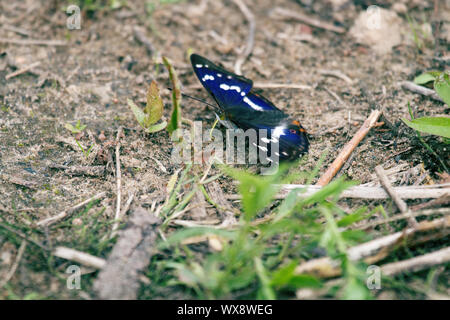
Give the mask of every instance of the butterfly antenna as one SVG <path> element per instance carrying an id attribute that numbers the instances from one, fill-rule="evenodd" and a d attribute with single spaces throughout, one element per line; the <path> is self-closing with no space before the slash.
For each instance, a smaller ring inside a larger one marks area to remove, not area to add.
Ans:
<path id="1" fill-rule="evenodd" d="M 216 110 L 217 112 L 218 108 L 217 106 L 207 102 L 199 98 L 194 97 L 183 93 L 181 93 L 182 96 L 188 98 L 192 99 L 207 105 L 211 107 L 215 110 Z M 171 92 L 173 89 L 169 87 L 168 88 Z"/>

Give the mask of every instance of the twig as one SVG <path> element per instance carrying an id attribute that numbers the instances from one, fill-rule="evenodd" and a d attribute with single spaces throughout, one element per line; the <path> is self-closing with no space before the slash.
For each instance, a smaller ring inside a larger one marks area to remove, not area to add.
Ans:
<path id="1" fill-rule="evenodd" d="M 34 240 L 31 238 L 30 238 L 20 231 L 16 230 L 13 228 L 9 227 L 9 226 L 2 223 L 1 224 L 2 219 L 0 217 L 0 227 L 1 227 L 15 234 L 21 238 L 30 242 L 36 245 L 42 249 L 44 250 L 48 250 L 49 249 L 39 242 Z"/>
<path id="2" fill-rule="evenodd" d="M 68 43 L 66 41 L 56 40 L 50 40 L 30 39 L 23 40 L 21 39 L 14 39 L 0 38 L 0 43 L 14 44 L 19 45 L 33 45 L 54 46 L 66 46 Z"/>
<path id="3" fill-rule="evenodd" d="M 450 226 L 450 216 L 442 218 L 436 219 L 432 221 L 424 221 L 418 224 L 417 228 L 408 228 L 402 231 L 389 235 L 352 247 L 347 250 L 347 256 L 352 261 L 364 260 L 366 263 L 373 264 L 387 257 L 390 252 L 398 246 L 403 244 L 408 240 L 412 239 L 420 232 L 427 233 L 434 230 L 441 229 L 448 229 Z M 300 265 L 296 269 L 296 274 L 300 274 L 305 273 L 314 275 L 325 278 L 337 276 L 341 274 L 341 270 L 337 262 L 328 257 L 310 260 Z M 423 242 L 438 239 L 446 236 L 449 232 L 438 232 L 427 236 L 422 239 L 418 239 L 417 242 Z"/>
<path id="4" fill-rule="evenodd" d="M 26 36 L 30 36 L 30 32 L 22 28 L 14 27 L 16 26 L 7 25 L 3 25 L 3 29 L 14 32 L 21 35 Z"/>
<path id="5" fill-rule="evenodd" d="M 48 167 L 52 169 L 64 170 L 64 173 L 68 175 L 75 176 L 82 175 L 93 176 L 95 177 L 104 175 L 106 168 L 104 165 L 88 166 L 69 166 L 54 164 L 52 164 Z"/>
<path id="6" fill-rule="evenodd" d="M 336 99 L 339 104 L 344 105 L 345 105 L 345 104 L 339 96 L 334 92 L 326 87 L 324 87 L 324 88 L 330 95 Z"/>
<path id="7" fill-rule="evenodd" d="M 255 26 L 255 19 L 253 14 L 242 0 L 232 0 L 239 8 L 247 20 L 249 24 L 249 31 L 245 48 L 241 55 L 237 58 L 234 69 L 236 74 L 240 75 L 242 74 L 241 69 L 242 65 L 251 53 L 253 49 L 254 44 Z"/>
<path id="8" fill-rule="evenodd" d="M 450 208 L 440 208 L 438 209 L 431 209 L 425 210 L 409 213 L 409 212 L 405 214 L 400 214 L 390 217 L 386 219 L 382 219 L 354 228 L 355 229 L 365 230 L 370 229 L 379 225 L 388 223 L 392 222 L 409 218 L 410 215 L 414 217 L 424 216 L 437 215 L 446 215 L 450 214 Z"/>
<path id="9" fill-rule="evenodd" d="M 83 265 L 87 267 L 92 267 L 96 269 L 101 269 L 105 266 L 106 262 L 104 259 L 76 250 L 70 248 L 59 246 L 54 251 L 53 255 L 64 259 L 74 261 Z"/>
<path id="10" fill-rule="evenodd" d="M 435 100 L 442 102 L 444 102 L 437 94 L 434 90 L 421 86 L 409 81 L 402 81 L 404 82 L 399 82 L 402 87 L 402 88 L 422 95 L 430 97 Z"/>
<path id="11" fill-rule="evenodd" d="M 354 81 L 346 75 L 340 71 L 336 70 L 320 70 L 319 73 L 323 75 L 335 77 L 343 80 L 348 84 L 350 85 L 354 83 Z"/>
<path id="12" fill-rule="evenodd" d="M 382 266 L 381 269 L 383 275 L 388 276 L 396 275 L 396 274 L 407 271 L 411 272 L 415 272 L 432 267 L 433 266 L 442 264 L 446 263 L 450 261 L 450 246 L 442 249 L 417 257 L 401 261 L 390 263 Z"/>
<path id="13" fill-rule="evenodd" d="M 116 201 L 116 205 L 115 222 L 112 229 L 113 233 L 117 229 L 120 218 L 121 202 L 121 184 L 120 151 L 120 137 L 122 133 L 122 127 L 119 127 L 116 138 L 116 147 L 115 151 L 116 161 L 116 182 L 117 188 Z"/>
<path id="14" fill-rule="evenodd" d="M 361 127 L 357 132 L 353 138 L 347 143 L 339 154 L 334 161 L 327 170 L 320 178 L 316 184 L 320 186 L 324 186 L 329 183 L 336 174 L 340 169 L 345 162 L 356 147 L 369 132 L 371 128 L 375 125 L 381 113 L 379 110 L 373 110 L 370 115 L 365 121 Z"/>
<path id="15" fill-rule="evenodd" d="M 127 212 L 128 211 L 133 200 L 135 195 L 134 193 L 130 192 L 126 203 L 125 204 L 120 213 L 119 220 L 116 220 L 113 225 L 112 230 L 112 232 L 110 238 L 114 238 L 117 233 L 117 231 L 120 222 Z"/>
<path id="16" fill-rule="evenodd" d="M 408 222 L 410 227 L 413 228 L 417 227 L 417 223 L 416 219 L 412 216 L 410 211 L 408 209 L 407 205 L 398 195 L 395 191 L 390 183 L 388 178 L 384 171 L 384 169 L 380 165 L 375 167 L 375 171 L 379 179 L 381 184 L 385 189 L 386 191 L 394 201 L 397 206 L 401 212 L 401 213 L 405 214 L 409 214 Z"/>
<path id="17" fill-rule="evenodd" d="M 11 78 L 12 78 L 27 72 L 32 69 L 40 65 L 42 63 L 39 61 L 37 61 L 16 71 L 9 74 L 5 76 L 5 79 L 8 80 Z"/>
<path id="18" fill-rule="evenodd" d="M 265 89 L 263 88 L 270 89 L 276 89 L 280 88 L 285 89 L 295 89 L 308 90 L 312 90 L 313 88 L 312 86 L 300 84 L 290 83 L 272 83 L 254 82 L 254 87 L 260 88 Z"/>
<path id="19" fill-rule="evenodd" d="M 0 288 L 4 287 L 11 279 L 15 273 L 20 262 L 24 253 L 26 248 L 27 242 L 26 240 L 22 240 L 22 241 L 17 254 L 14 262 L 11 268 L 5 277 L 0 283 Z"/>
<path id="20" fill-rule="evenodd" d="M 394 187 L 395 192 L 403 199 L 417 199 L 438 198 L 446 194 L 448 195 L 450 183 L 445 184 L 428 186 L 408 186 Z M 390 197 L 383 187 L 357 186 L 344 190 L 340 195 L 341 198 L 379 199 L 386 199 Z M 276 197 L 276 199 L 284 199 L 291 190 L 296 189 L 300 189 L 298 193 L 298 197 L 306 198 L 320 191 L 324 187 L 316 185 L 308 185 L 286 184 L 281 186 L 282 187 L 279 193 Z M 226 198 L 230 200 L 242 199 L 240 195 L 227 195 Z"/>
<path id="21" fill-rule="evenodd" d="M 48 226 L 67 217 L 77 210 L 92 202 L 93 201 L 103 198 L 106 194 L 105 190 L 92 197 L 58 214 L 54 216 L 41 220 L 35 224 L 38 226 Z"/>
<path id="22" fill-rule="evenodd" d="M 288 19 L 293 19 L 312 26 L 318 28 L 331 31 L 338 33 L 344 33 L 346 32 L 345 28 L 339 27 L 329 23 L 310 17 L 301 13 L 279 7 L 276 7 L 272 12 L 281 16 Z"/>
<path id="23" fill-rule="evenodd" d="M 448 205 L 450 202 L 450 190 L 449 193 L 442 196 L 438 198 L 425 203 L 422 203 L 411 207 L 411 210 L 414 211 L 430 207 Z"/>

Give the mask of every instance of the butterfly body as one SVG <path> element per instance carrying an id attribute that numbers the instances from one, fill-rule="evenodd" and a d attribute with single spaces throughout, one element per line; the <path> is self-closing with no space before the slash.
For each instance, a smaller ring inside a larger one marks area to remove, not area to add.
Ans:
<path id="1" fill-rule="evenodd" d="M 194 71 L 199 80 L 216 102 L 225 118 L 235 124 L 237 127 L 245 130 L 252 129 L 258 130 L 265 129 L 268 134 L 264 137 L 258 137 L 258 147 L 264 149 L 270 149 L 270 146 L 276 143 L 278 147 L 279 151 L 275 153 L 281 160 L 294 160 L 304 153 L 308 151 L 309 144 L 306 131 L 297 120 L 292 119 L 267 99 L 259 94 L 252 91 L 253 83 L 251 80 L 228 71 L 221 67 L 216 65 L 207 59 L 196 54 L 191 54 L 191 61 Z"/>

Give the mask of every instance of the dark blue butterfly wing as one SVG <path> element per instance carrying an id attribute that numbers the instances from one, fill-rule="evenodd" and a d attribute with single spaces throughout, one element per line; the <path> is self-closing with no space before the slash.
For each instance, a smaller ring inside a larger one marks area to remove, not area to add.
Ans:
<path id="1" fill-rule="evenodd" d="M 253 84 L 252 80 L 246 78 L 232 73 L 216 65 L 207 59 L 196 54 L 192 54 L 190 57 L 193 68 L 196 75 L 204 87 L 211 95 L 222 109 L 226 110 L 229 106 L 233 106 L 239 104 L 252 88 Z"/>
<path id="2" fill-rule="evenodd" d="M 268 147 L 268 155 L 271 155 L 271 146 L 277 143 L 278 152 L 273 155 L 283 160 L 294 160 L 308 151 L 309 143 L 305 130 L 298 121 L 292 120 L 286 114 L 279 110 L 260 111 L 244 109 L 234 107 L 229 109 L 225 116 L 239 127 L 245 130 L 250 129 L 267 129 L 267 138 L 263 139 L 259 137 L 259 143 L 263 148 Z"/>
<path id="3" fill-rule="evenodd" d="M 207 59 L 196 54 L 191 54 L 191 62 L 196 75 L 206 90 L 210 93 L 224 113 L 226 117 L 237 125 L 240 129 L 266 129 L 268 134 L 267 140 L 259 140 L 259 144 L 264 144 L 271 140 L 268 144 L 270 150 L 270 143 L 276 143 L 279 148 L 279 154 L 277 155 L 280 159 L 293 160 L 297 158 L 302 154 L 308 151 L 309 144 L 306 132 L 298 121 L 292 120 L 283 112 L 267 99 L 251 90 L 253 85 L 251 80 L 228 71 L 221 67 L 216 65 Z"/>
<path id="4" fill-rule="evenodd" d="M 217 65 L 207 59 L 196 54 L 192 54 L 190 57 L 193 68 L 196 75 L 204 87 L 216 101 L 221 108 L 225 111 L 230 108 L 237 107 L 246 108 L 259 111 L 279 110 L 273 103 L 260 95 L 251 91 L 253 84 L 252 80 L 246 78 L 232 73 Z"/>

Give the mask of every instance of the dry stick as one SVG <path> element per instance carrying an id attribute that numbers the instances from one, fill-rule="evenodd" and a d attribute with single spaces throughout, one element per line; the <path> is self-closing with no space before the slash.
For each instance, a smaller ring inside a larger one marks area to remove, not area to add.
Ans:
<path id="1" fill-rule="evenodd" d="M 422 232 L 427 233 L 434 230 L 441 229 L 448 229 L 450 226 L 450 216 L 441 218 L 430 221 L 423 221 L 418 224 L 417 228 L 408 228 L 402 231 L 373 240 L 347 249 L 347 256 L 352 261 L 364 260 L 366 263 L 373 264 L 385 258 L 397 246 L 414 237 L 417 233 Z M 296 267 L 296 274 L 308 273 L 324 278 L 338 276 L 342 273 L 338 262 L 328 257 L 310 260 Z M 446 236 L 449 232 L 438 232 L 428 236 L 418 242 L 428 241 L 438 239 Z"/>
<path id="2" fill-rule="evenodd" d="M 6 80 L 10 80 L 9 79 L 27 72 L 32 69 L 40 65 L 42 63 L 38 61 L 33 63 L 7 75 L 5 77 Z"/>
<path id="3" fill-rule="evenodd" d="M 130 192 L 127 201 L 122 209 L 120 213 L 119 220 L 116 220 L 113 225 L 112 232 L 110 238 L 112 238 L 116 236 L 118 227 L 120 222 L 125 215 L 127 211 L 128 211 L 133 200 L 135 194 Z"/>
<path id="4" fill-rule="evenodd" d="M 293 19 L 312 26 L 318 28 L 331 31 L 338 33 L 344 33 L 346 32 L 345 28 L 339 27 L 334 25 L 305 15 L 301 13 L 279 7 L 278 7 L 273 10 L 274 13 L 289 19 Z"/>
<path id="5" fill-rule="evenodd" d="M 407 205 L 398 195 L 395 191 L 390 183 L 388 178 L 381 165 L 375 167 L 375 171 L 380 181 L 380 182 L 390 196 L 392 198 L 399 209 L 403 214 L 409 214 L 408 221 L 410 227 L 412 228 L 416 228 L 418 224 L 416 220 L 411 214 L 411 213 L 408 209 Z"/>
<path id="6" fill-rule="evenodd" d="M 34 240 L 26 235 L 20 231 L 16 230 L 13 228 L 9 227 L 9 226 L 2 223 L 1 222 L 3 221 L 0 217 L 0 227 L 5 229 L 15 234 L 21 238 L 30 242 L 36 245 L 42 249 L 44 250 L 48 250 L 49 249 L 39 242 Z"/>
<path id="7" fill-rule="evenodd" d="M 435 100 L 442 102 L 444 102 L 436 93 L 434 90 L 418 85 L 412 82 L 406 81 L 404 81 L 399 83 L 402 87 L 402 88 L 422 95 L 430 97 Z"/>
<path id="8" fill-rule="evenodd" d="M 66 46 L 68 43 L 66 41 L 56 40 L 48 40 L 30 39 L 24 40 L 18 39 L 14 39 L 0 38 L 0 43 L 14 44 L 21 45 L 33 45 L 54 46 Z"/>
<path id="9" fill-rule="evenodd" d="M 117 187 L 116 204 L 116 208 L 115 221 L 113 225 L 112 232 L 112 234 L 114 234 L 118 227 L 120 218 L 121 200 L 121 178 L 120 157 L 120 138 L 122 131 L 122 127 L 119 127 L 118 132 L 117 130 L 116 145 L 115 153 L 116 159 L 116 181 Z"/>
<path id="10" fill-rule="evenodd" d="M 442 249 L 417 257 L 384 265 L 381 268 L 382 274 L 386 276 L 391 276 L 405 271 L 416 272 L 425 269 L 429 268 L 436 265 L 447 263 L 450 261 L 450 246 Z"/>
<path id="11" fill-rule="evenodd" d="M 106 194 L 105 190 L 92 197 L 58 214 L 54 216 L 41 220 L 35 224 L 38 226 L 46 226 L 50 225 L 67 217 L 75 211 L 96 200 L 103 198 Z"/>
<path id="12" fill-rule="evenodd" d="M 74 261 L 83 265 L 87 267 L 92 267 L 98 269 L 103 268 L 106 263 L 104 259 L 76 250 L 70 248 L 59 246 L 54 251 L 53 255 L 64 259 Z"/>
<path id="13" fill-rule="evenodd" d="M 403 199 L 419 199 L 438 198 L 444 195 L 448 194 L 450 183 L 437 185 L 417 187 L 418 186 L 410 186 L 394 187 L 395 192 Z M 385 199 L 389 198 L 389 194 L 381 187 L 356 186 L 344 190 L 340 195 L 341 198 L 379 199 Z M 294 189 L 300 189 L 298 193 L 298 197 L 306 198 L 318 192 L 322 189 L 322 186 L 314 185 L 283 184 L 279 194 L 274 198 L 279 199 L 284 199 L 288 194 L 288 193 Z M 229 200 L 236 200 L 241 199 L 241 195 L 228 195 L 225 197 Z"/>
<path id="14" fill-rule="evenodd" d="M 0 288 L 1 288 L 9 282 L 15 273 L 20 262 L 24 253 L 26 248 L 27 242 L 26 240 L 22 240 L 21 244 L 17 253 L 16 258 L 11 268 L 3 280 L 3 281 L 0 282 Z"/>
<path id="15" fill-rule="evenodd" d="M 312 86 L 300 84 L 290 83 L 273 83 L 255 82 L 253 86 L 259 88 L 276 89 L 280 88 L 287 89 L 297 89 L 308 90 L 312 90 L 313 88 Z"/>
<path id="16" fill-rule="evenodd" d="M 414 211 L 431 207 L 447 205 L 450 204 L 450 189 L 449 192 L 446 194 L 436 199 L 432 200 L 428 202 L 422 203 L 411 207 L 410 209 L 413 211 Z"/>
<path id="17" fill-rule="evenodd" d="M 346 144 L 340 153 L 324 174 L 323 174 L 315 185 L 324 186 L 328 184 L 340 169 L 346 161 L 350 155 L 356 147 L 368 133 L 370 130 L 376 123 L 378 119 L 382 112 L 378 110 L 373 110 L 370 115 L 365 121 L 361 127 L 357 132 L 353 138 Z"/>
<path id="18" fill-rule="evenodd" d="M 253 14 L 242 0 L 232 0 L 239 8 L 247 20 L 249 24 L 249 31 L 245 48 L 241 55 L 237 59 L 235 65 L 235 73 L 241 76 L 241 67 L 244 62 L 251 53 L 253 49 L 254 44 L 255 26 L 255 19 Z"/>
<path id="19" fill-rule="evenodd" d="M 372 222 L 353 228 L 356 229 L 365 230 L 370 229 L 379 225 L 388 223 L 400 220 L 407 219 L 412 215 L 414 217 L 424 216 L 437 215 L 446 215 L 450 214 L 450 208 L 440 208 L 438 209 L 431 209 L 414 212 L 411 213 L 409 212 L 405 214 L 401 214 L 390 217 L 386 219 L 381 219 L 377 221 Z"/>
<path id="20" fill-rule="evenodd" d="M 319 73 L 323 75 L 335 77 L 343 80 L 347 83 L 351 85 L 354 81 L 346 75 L 341 72 L 337 70 L 320 70 Z"/>

